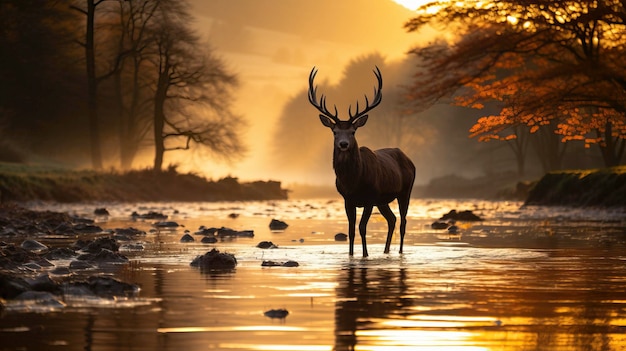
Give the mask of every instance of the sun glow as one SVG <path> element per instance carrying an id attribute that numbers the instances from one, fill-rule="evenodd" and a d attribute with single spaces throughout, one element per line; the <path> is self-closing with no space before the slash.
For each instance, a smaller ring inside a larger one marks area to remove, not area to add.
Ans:
<path id="1" fill-rule="evenodd" d="M 415 10 L 419 7 L 432 1 L 433 0 L 392 0 L 395 2 L 411 10 Z"/>

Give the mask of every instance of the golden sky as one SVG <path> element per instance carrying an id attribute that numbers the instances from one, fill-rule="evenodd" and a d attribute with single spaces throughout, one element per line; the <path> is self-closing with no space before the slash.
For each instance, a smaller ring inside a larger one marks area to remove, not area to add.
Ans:
<path id="1" fill-rule="evenodd" d="M 417 34 L 405 32 L 403 25 L 414 13 L 405 7 L 413 7 L 424 1 L 406 0 L 402 1 L 382 0 L 364 2 L 360 0 L 319 0 L 314 3 L 315 9 L 304 9 L 301 2 L 288 1 L 226 0 L 216 0 L 209 2 L 201 0 L 192 0 L 198 32 L 210 42 L 216 52 L 239 77 L 241 85 L 237 94 L 236 110 L 247 118 L 249 126 L 244 138 L 249 148 L 248 156 L 231 164 L 219 163 L 196 156 L 189 160 L 183 152 L 180 160 L 165 160 L 173 163 L 178 161 L 183 171 L 201 172 L 210 178 L 219 178 L 228 175 L 236 176 L 243 180 L 270 179 L 291 182 L 299 181 L 325 183 L 335 181 L 331 165 L 320 165 L 327 168 L 326 177 L 310 179 L 305 175 L 296 177 L 281 174 L 278 166 L 267 164 L 277 121 L 285 102 L 307 87 L 308 74 L 314 65 L 321 70 L 319 80 L 338 81 L 346 64 L 359 57 L 376 52 L 380 53 L 388 60 L 399 60 L 405 58 L 408 50 L 421 39 Z M 314 110 L 308 110 L 293 118 L 317 118 Z M 329 152 L 332 152 L 332 138 L 329 134 Z"/>

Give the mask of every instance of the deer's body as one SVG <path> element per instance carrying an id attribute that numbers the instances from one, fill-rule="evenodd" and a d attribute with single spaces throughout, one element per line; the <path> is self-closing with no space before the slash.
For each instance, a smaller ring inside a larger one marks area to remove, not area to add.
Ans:
<path id="1" fill-rule="evenodd" d="M 399 253 L 403 252 L 403 242 L 406 229 L 406 217 L 416 170 L 411 160 L 398 148 L 386 148 L 373 151 L 366 147 L 359 147 L 355 137 L 355 130 L 366 123 L 368 117 L 366 113 L 380 103 L 382 84 L 382 79 L 379 71 L 375 71 L 379 84 L 374 100 L 374 104 L 370 106 L 366 95 L 366 107 L 363 112 L 359 112 L 358 103 L 354 117 L 349 110 L 350 116 L 348 121 L 338 120 L 336 108 L 333 116 L 326 107 L 324 95 L 317 103 L 316 90 L 313 86 L 313 81 L 316 72 L 315 68 L 311 73 L 310 80 L 309 100 L 321 112 L 320 119 L 323 125 L 331 129 L 334 135 L 333 167 L 336 175 L 336 186 L 339 193 L 343 196 L 349 224 L 348 233 L 350 246 L 348 254 L 353 255 L 356 220 L 356 207 L 363 207 L 363 211 L 359 225 L 359 232 L 361 237 L 364 257 L 368 255 L 366 243 L 366 226 L 375 205 L 388 223 L 388 233 L 384 253 L 389 252 L 393 232 L 395 228 L 396 218 L 388 204 L 397 199 L 401 218 L 400 231 L 401 238 Z"/>

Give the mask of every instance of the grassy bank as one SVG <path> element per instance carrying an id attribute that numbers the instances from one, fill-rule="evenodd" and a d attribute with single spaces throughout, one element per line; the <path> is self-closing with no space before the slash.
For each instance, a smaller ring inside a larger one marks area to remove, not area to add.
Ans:
<path id="1" fill-rule="evenodd" d="M 531 190 L 525 204 L 530 205 L 550 205 L 583 206 L 613 207 L 626 206 L 626 165 L 611 168 L 591 170 L 575 170 L 552 172 L 545 175 Z"/>
<path id="2" fill-rule="evenodd" d="M 287 199 L 287 191 L 281 187 L 281 183 L 274 181 L 239 182 L 237 178 L 228 177 L 215 181 L 193 174 L 180 174 L 173 168 L 166 171 L 139 170 L 122 173 L 114 172 L 79 171 L 38 165 L 30 165 L 6 163 L 0 163 L 0 198 L 2 202 L 38 200 L 64 202 L 97 201 L 215 201 Z"/>

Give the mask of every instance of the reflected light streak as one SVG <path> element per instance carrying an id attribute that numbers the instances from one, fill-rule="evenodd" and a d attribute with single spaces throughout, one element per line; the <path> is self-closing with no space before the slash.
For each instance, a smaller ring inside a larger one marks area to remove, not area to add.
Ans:
<path id="1" fill-rule="evenodd" d="M 298 331 L 300 332 L 312 329 L 310 328 L 295 327 L 283 326 L 264 325 L 260 326 L 242 326 L 220 327 L 179 327 L 161 328 L 157 328 L 157 333 L 187 333 L 210 332 L 224 332 L 229 331 L 233 332 L 248 331 L 270 331 L 293 332 Z"/>
<path id="2" fill-rule="evenodd" d="M 429 351 L 433 351 L 433 345 L 417 346 L 364 346 L 356 345 L 353 351 L 393 351 L 397 350 L 399 351 L 414 350 L 421 351 L 419 350 Z M 472 346 L 455 346 L 445 347 L 438 346 L 437 349 L 439 351 L 490 351 L 488 348 Z"/>
<path id="3" fill-rule="evenodd" d="M 279 351 L 285 350 L 288 351 L 329 351 L 333 349 L 332 346 L 324 345 L 268 345 L 246 344 L 219 344 L 220 349 L 245 349 L 256 350 Z"/>
<path id="4" fill-rule="evenodd" d="M 359 330 L 354 334 L 358 337 L 372 338 L 381 346 L 380 350 L 384 347 L 412 345 L 410 346 L 457 346 L 461 343 L 471 340 L 474 334 L 468 332 L 456 331 L 440 331 L 408 330 L 404 329 L 394 330 L 375 329 L 371 330 Z"/>

